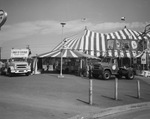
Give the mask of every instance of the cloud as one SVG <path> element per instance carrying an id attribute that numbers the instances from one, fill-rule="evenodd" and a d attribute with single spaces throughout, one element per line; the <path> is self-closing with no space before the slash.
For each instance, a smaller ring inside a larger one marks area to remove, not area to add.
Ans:
<path id="1" fill-rule="evenodd" d="M 5 40 L 6 41 L 10 40 L 26 38 L 26 37 L 38 34 L 39 35 L 52 34 L 61 35 L 62 31 L 62 27 L 59 21 L 50 21 L 46 20 L 48 21 L 40 21 L 26 22 L 10 25 L 4 25 L 0 33 L 0 36 L 1 40 Z M 65 26 L 63 28 L 65 34 L 69 34 L 69 33 L 73 34 L 74 32 L 78 32 L 84 29 L 85 25 L 86 26 L 91 30 L 101 31 L 114 30 L 119 28 L 123 28 L 123 26 L 127 25 L 127 28 L 143 28 L 148 24 L 150 23 L 150 22 L 144 22 L 146 23 L 138 22 L 127 23 L 113 22 L 106 22 L 97 24 L 87 21 L 77 20 L 73 20 L 71 21 L 67 21 Z"/>

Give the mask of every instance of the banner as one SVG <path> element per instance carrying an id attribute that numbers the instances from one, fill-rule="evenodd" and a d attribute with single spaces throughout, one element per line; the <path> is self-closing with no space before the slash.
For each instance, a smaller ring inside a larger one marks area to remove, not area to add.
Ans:
<path id="1" fill-rule="evenodd" d="M 144 53 L 141 58 L 141 64 L 146 64 L 146 53 Z"/>

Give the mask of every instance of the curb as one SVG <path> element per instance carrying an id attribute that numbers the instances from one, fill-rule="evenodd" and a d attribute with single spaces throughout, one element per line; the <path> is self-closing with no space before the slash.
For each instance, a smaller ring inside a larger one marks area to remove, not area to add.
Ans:
<path id="1" fill-rule="evenodd" d="M 112 107 L 103 109 L 98 112 L 93 112 L 85 113 L 78 115 L 75 116 L 73 117 L 67 119 L 94 119 L 99 118 L 105 116 L 107 116 L 113 114 L 122 112 L 136 109 L 148 108 L 149 107 L 150 109 L 150 102 L 143 102 L 145 103 L 140 103 L 132 104 L 121 106 Z"/>

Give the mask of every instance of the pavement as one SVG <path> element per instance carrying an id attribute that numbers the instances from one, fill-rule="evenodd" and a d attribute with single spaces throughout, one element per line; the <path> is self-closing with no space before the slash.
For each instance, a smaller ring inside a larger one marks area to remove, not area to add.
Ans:
<path id="1" fill-rule="evenodd" d="M 105 116 L 111 115 L 112 114 L 121 113 L 127 111 L 141 109 L 150 108 L 150 101 L 146 101 L 148 102 L 143 102 L 130 104 L 118 106 L 101 109 L 100 108 L 98 112 L 96 109 L 94 113 L 94 109 L 92 112 L 84 113 L 77 115 L 73 117 L 67 119 L 96 119 L 101 118 Z M 142 81 L 146 83 L 150 86 L 150 77 L 145 77 L 141 75 L 136 75 L 135 78 L 141 82 Z"/>
<path id="2" fill-rule="evenodd" d="M 10 119 L 8 118 L 15 119 L 23 118 L 30 119 L 89 119 L 97 119 L 104 116 L 116 113 L 120 113 L 124 111 L 127 111 L 135 109 L 148 108 L 150 107 L 150 77 L 143 77 L 139 75 L 135 77 L 135 80 L 130 80 L 122 79 L 118 80 L 119 84 L 119 91 L 118 100 L 114 100 L 114 78 L 110 79 L 109 81 L 105 80 L 101 80 L 93 79 L 93 105 L 89 105 L 89 81 L 87 78 L 70 75 L 66 74 L 63 79 L 58 78 L 58 74 L 47 73 L 45 74 L 37 75 L 33 75 L 28 77 L 24 76 L 9 77 L 5 76 L 0 76 L 0 119 Z M 141 99 L 137 98 L 137 80 L 139 80 L 141 85 Z"/>

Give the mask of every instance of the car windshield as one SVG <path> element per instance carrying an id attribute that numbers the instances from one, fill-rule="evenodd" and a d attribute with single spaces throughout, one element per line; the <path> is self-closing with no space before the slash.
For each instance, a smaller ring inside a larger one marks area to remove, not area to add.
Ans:
<path id="1" fill-rule="evenodd" d="M 104 58 L 102 61 L 102 62 L 109 63 L 111 59 L 112 58 Z"/>

